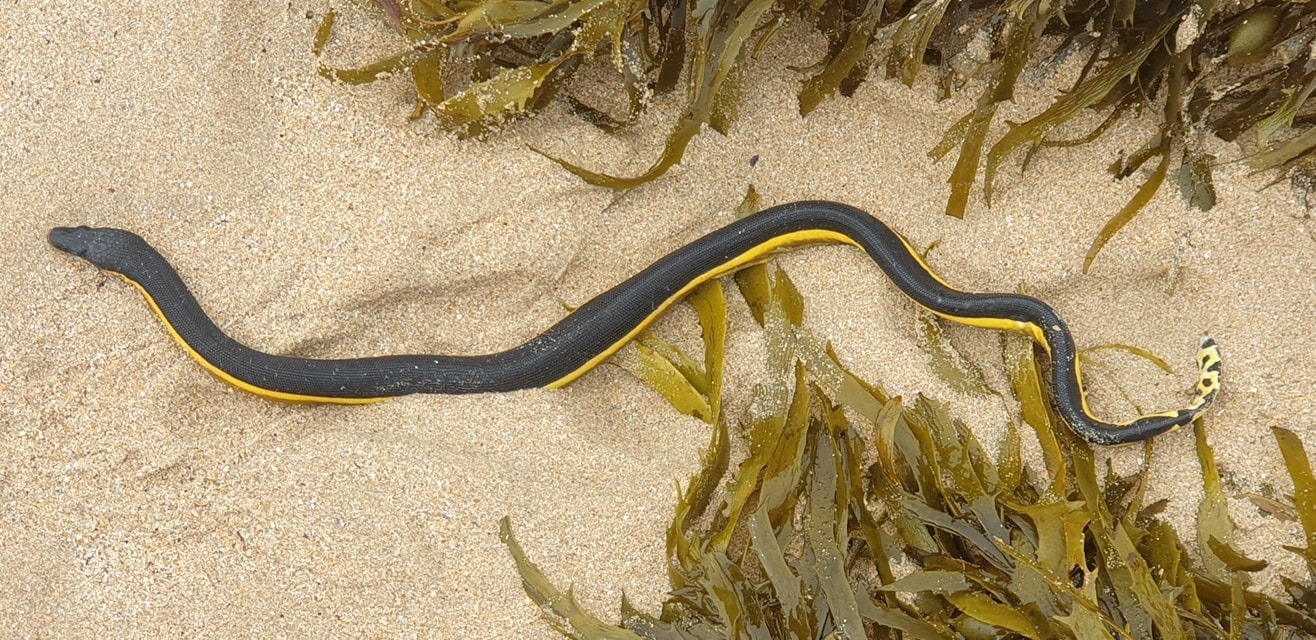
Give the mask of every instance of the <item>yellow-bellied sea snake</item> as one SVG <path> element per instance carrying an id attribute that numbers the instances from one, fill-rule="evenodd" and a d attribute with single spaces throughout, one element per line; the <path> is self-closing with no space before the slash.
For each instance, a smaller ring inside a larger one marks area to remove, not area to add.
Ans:
<path id="1" fill-rule="evenodd" d="M 856 208 L 832 202 L 798 202 L 769 208 L 715 231 L 675 251 L 588 302 L 539 335 L 517 347 L 487 355 L 398 355 L 343 359 L 311 359 L 273 355 L 254 350 L 230 338 L 213 323 L 167 260 L 136 233 L 112 228 L 57 227 L 48 234 L 51 245 L 119 275 L 139 289 L 176 340 L 209 371 L 238 388 L 277 400 L 344 403 L 361 403 L 414 393 L 460 394 L 565 386 L 612 355 L 677 301 L 706 281 L 727 275 L 784 248 L 816 243 L 845 243 L 862 248 L 901 291 L 932 313 L 962 324 L 1025 333 L 1050 353 L 1052 402 L 1059 415 L 1083 438 L 1098 445 L 1140 441 L 1189 423 L 1210 404 L 1220 385 L 1220 353 L 1213 339 L 1203 338 L 1197 358 L 1200 375 L 1195 396 L 1186 408 L 1145 415 L 1124 423 L 1103 422 L 1091 413 L 1081 381 L 1075 344 L 1063 321 L 1049 305 L 1023 294 L 971 294 L 952 288 L 935 274 L 906 240 L 876 218 Z"/>

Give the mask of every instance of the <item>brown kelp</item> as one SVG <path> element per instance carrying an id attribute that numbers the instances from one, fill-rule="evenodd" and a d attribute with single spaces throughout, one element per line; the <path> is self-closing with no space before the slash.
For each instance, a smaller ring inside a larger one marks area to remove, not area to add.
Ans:
<path id="1" fill-rule="evenodd" d="M 652 95 L 675 91 L 685 76 L 685 105 L 657 159 L 641 174 L 629 177 L 588 169 L 556 156 L 552 159 L 592 184 L 624 190 L 657 178 L 679 162 L 688 143 L 707 125 L 723 134 L 734 124 L 741 87 L 756 80 L 746 75 L 744 62 L 787 22 L 803 23 L 825 35 L 829 45 L 815 64 L 800 70 L 799 108 L 805 116 L 832 95 L 851 95 L 875 67 L 911 86 L 926 65 L 935 68 L 937 92 L 944 97 L 961 90 L 977 92 L 976 106 L 950 126 L 931 154 L 939 159 L 958 147 L 946 213 L 964 216 L 981 167 L 984 199 L 990 204 L 1001 168 L 1022 150 L 1024 162 L 1047 146 L 1076 146 L 1095 140 L 1121 118 L 1148 111 L 1160 125 L 1144 144 L 1111 164 L 1110 173 L 1124 179 L 1149 167 L 1129 203 L 1111 218 L 1091 244 L 1085 270 L 1105 243 L 1144 208 L 1167 180 L 1176 181 L 1185 201 L 1206 211 L 1215 203 L 1212 169 L 1217 160 L 1203 148 L 1206 134 L 1245 144 L 1247 164 L 1256 171 L 1275 169 L 1298 187 L 1316 183 L 1316 60 L 1316 3 L 1288 0 L 1260 2 L 1093 0 L 1070 2 L 1019 0 L 974 3 L 963 0 L 517 0 L 372 0 L 371 4 L 402 38 L 398 53 L 356 68 L 320 67 L 323 75 L 356 85 L 394 74 L 409 75 L 416 89 L 415 117 L 431 112 L 444 127 L 468 136 L 485 133 L 511 117 L 540 108 L 559 96 L 581 116 L 610 132 L 630 126 Z M 1000 104 L 1015 100 L 1015 87 L 1027 69 L 1049 69 L 1071 58 L 1084 61 L 1072 84 L 1047 105 L 1023 122 L 998 122 Z M 604 64 L 625 96 L 626 113 L 613 115 L 572 94 L 569 79 L 596 60 Z M 1088 109 L 1099 109 L 1105 118 L 1088 132 L 1075 135 L 1066 124 Z M 317 32 L 313 51 L 319 54 L 331 36 L 334 14 L 329 12 Z"/>
<path id="2" fill-rule="evenodd" d="M 501 529 L 527 593 L 561 634 L 579 639 L 848 638 L 1009 638 L 1051 639 L 1316 638 L 1316 484 L 1311 459 L 1292 431 L 1273 429 L 1294 486 L 1294 495 L 1266 498 L 1268 511 L 1288 513 L 1304 527 L 1305 547 L 1285 547 L 1305 559 L 1311 574 L 1304 580 L 1283 578 L 1284 595 L 1277 597 L 1252 589 L 1250 576 L 1269 564 L 1239 552 L 1206 427 L 1194 430 L 1204 487 L 1192 548 L 1158 515 L 1166 502 L 1149 502 L 1146 474 L 1121 475 L 1099 465 L 1092 449 L 1058 424 L 1045 397 L 1034 352 L 1025 339 L 1007 335 L 1002 341 L 1021 414 L 994 456 L 940 402 L 920 396 L 905 401 L 847 372 L 830 348 L 803 330 L 804 300 L 784 272 L 766 264 L 739 271 L 734 281 L 765 334 L 768 374 L 757 386 L 743 433 L 745 454 L 732 470 L 730 432 L 721 406 L 726 297 L 717 281 L 704 286 L 691 300 L 703 329 L 705 352 L 701 362 L 651 334 L 626 366 L 684 412 L 707 421 L 714 429 L 701 469 L 681 490 L 667 536 L 668 576 L 672 590 L 660 613 L 641 612 L 622 600 L 619 623 L 607 623 L 585 610 L 538 569 L 504 518 Z M 1023 463 L 1021 427 L 1036 435 L 1045 462 L 1040 471 Z M 944 346 L 930 345 L 932 361 L 945 359 Z"/>

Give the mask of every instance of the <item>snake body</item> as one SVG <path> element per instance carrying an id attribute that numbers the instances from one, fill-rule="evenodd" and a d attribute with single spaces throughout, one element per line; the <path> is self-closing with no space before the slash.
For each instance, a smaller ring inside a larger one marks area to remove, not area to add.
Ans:
<path id="1" fill-rule="evenodd" d="M 938 277 L 906 240 L 878 219 L 852 206 L 831 202 L 811 201 L 780 205 L 743 218 L 678 249 L 581 306 L 535 338 L 505 351 L 484 355 L 396 355 L 343 359 L 315 359 L 281 356 L 255 350 L 229 337 L 212 321 L 167 260 L 138 234 L 115 228 L 61 227 L 50 230 L 50 244 L 118 275 L 136 287 L 182 347 L 212 373 L 236 387 L 273 399 L 308 402 L 361 403 L 414 393 L 463 394 L 565 386 L 611 356 L 680 299 L 701 284 L 765 259 L 773 252 L 806 244 L 843 243 L 863 249 L 901 292 L 934 314 L 965 325 L 1025 333 L 1050 354 L 1052 402 L 1060 417 L 1085 440 L 1103 445 L 1144 440 L 1188 423 L 1209 406 L 1220 384 L 1220 352 L 1210 337 L 1202 340 L 1197 359 L 1200 374 L 1195 396 L 1185 408 L 1144 415 L 1124 423 L 1105 422 L 1092 414 L 1083 389 L 1074 339 L 1053 308 L 1035 298 L 1016 294 L 975 294 L 957 290 Z"/>

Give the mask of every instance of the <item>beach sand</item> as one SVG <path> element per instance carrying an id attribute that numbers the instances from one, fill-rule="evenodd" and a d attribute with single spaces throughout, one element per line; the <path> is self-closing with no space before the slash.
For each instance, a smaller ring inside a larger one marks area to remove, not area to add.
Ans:
<path id="1" fill-rule="evenodd" d="M 528 148 L 532 146 L 596 169 L 634 175 L 649 165 L 681 106 L 679 97 L 662 98 L 633 131 L 609 137 L 556 106 L 483 141 L 458 141 L 427 120 L 407 121 L 413 93 L 403 78 L 354 88 L 320 79 L 309 48 L 324 2 L 135 3 L 106 1 L 85 4 L 38 3 L 0 14 L 0 174 L 6 233 L 0 235 L 0 266 L 9 294 L 0 298 L 0 536 L 0 629 L 26 637 L 257 636 L 556 637 L 524 593 L 497 531 L 506 514 L 531 558 L 597 615 L 613 621 L 623 591 L 638 609 L 656 613 L 666 589 L 663 535 L 681 483 L 695 470 L 710 433 L 616 366 L 603 366 L 566 389 L 464 397 L 414 396 L 362 407 L 281 405 L 234 390 L 211 377 L 172 341 L 132 287 L 48 246 L 44 236 L 53 225 L 114 225 L 138 231 L 170 258 L 221 327 L 248 344 L 277 353 L 339 357 L 402 352 L 483 353 L 513 346 L 661 255 L 734 219 L 733 210 L 752 183 L 770 205 L 814 197 L 846 202 L 876 213 L 922 248 L 939 241 L 930 261 L 947 280 L 969 290 L 1010 291 L 1021 285 L 1062 312 L 1082 347 L 1117 342 L 1145 347 L 1176 366 L 1172 377 L 1127 354 L 1099 353 L 1106 370 L 1089 376 L 1096 410 L 1117 419 L 1136 414 L 1121 392 L 1145 409 L 1174 409 L 1186 401 L 1198 338 L 1211 333 L 1225 350 L 1226 387 L 1206 419 L 1246 554 L 1273 561 L 1258 586 L 1274 590 L 1277 571 L 1299 578 L 1299 527 L 1263 515 L 1241 498 L 1246 492 L 1291 492 L 1269 426 L 1292 428 L 1316 452 L 1310 385 L 1315 375 L 1316 224 L 1287 184 L 1261 191 L 1271 175 L 1249 176 L 1241 163 L 1222 164 L 1215 173 L 1220 205 L 1206 214 L 1188 207 L 1169 187 L 1103 251 L 1089 276 L 1079 272 L 1088 243 L 1141 182 L 1112 180 L 1103 168 L 1155 132 L 1147 121 L 1125 120 L 1098 144 L 1042 151 L 1022 176 L 1015 158 L 1001 174 L 990 210 L 976 194 L 966 221 L 942 215 L 952 161 L 927 158 L 946 126 L 972 107 L 972 95 L 938 103 L 927 80 L 912 89 L 874 77 L 852 99 L 830 99 L 806 119 L 796 113 L 797 77 L 785 66 L 812 64 L 822 42 L 790 31 L 755 60 L 732 135 L 703 134 L 668 176 L 621 196 L 586 185 Z M 857 373 L 896 394 L 941 397 L 994 451 L 1015 406 L 956 394 L 931 373 L 915 310 L 860 252 L 840 246 L 800 250 L 780 259 L 807 299 L 807 322 Z M 1156 440 L 1149 499 L 1170 498 L 1166 513 L 1189 540 L 1201 490 L 1193 434 L 1185 429 Z M 758 329 L 733 296 L 727 395 L 734 426 L 742 417 L 764 357 Z M 328 59 L 361 62 L 398 46 L 386 27 L 348 4 Z M 996 334 L 948 326 L 950 340 L 1006 389 Z M 1030 73 L 997 124 L 1034 114 L 1063 81 Z M 657 326 L 669 335 L 694 335 L 693 314 L 681 309 Z M 1123 472 L 1139 467 L 1141 447 L 1108 451 Z M 1210 142 L 1222 161 L 1242 156 L 1237 145 Z"/>

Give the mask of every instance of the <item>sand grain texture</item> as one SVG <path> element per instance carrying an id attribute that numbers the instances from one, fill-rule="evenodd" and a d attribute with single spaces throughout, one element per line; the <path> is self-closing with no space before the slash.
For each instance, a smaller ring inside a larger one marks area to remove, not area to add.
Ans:
<path id="1" fill-rule="evenodd" d="M 595 168 L 638 173 L 655 154 L 679 103 L 661 101 L 633 133 L 609 138 L 556 107 L 485 142 L 454 140 L 425 121 L 407 122 L 410 92 L 404 81 L 350 88 L 319 79 L 309 49 L 323 2 L 136 3 L 105 1 L 76 6 L 49 2 L 0 13 L 0 176 L 7 233 L 0 234 L 0 271 L 11 294 L 0 298 L 0 524 L 0 629 L 33 637 L 252 636 L 554 637 L 525 596 L 497 533 L 497 518 L 509 513 L 526 550 L 560 584 L 574 583 L 585 606 L 610 620 L 623 590 L 642 610 L 656 611 L 665 590 L 663 532 L 674 501 L 673 483 L 695 470 L 708 433 L 616 367 L 603 367 L 567 389 L 477 397 L 411 397 L 365 407 L 279 406 L 227 389 L 185 357 L 129 286 L 47 246 L 44 233 L 55 224 L 115 225 L 139 231 L 170 257 L 218 322 L 242 341 L 275 352 L 334 357 L 408 351 L 478 353 L 513 346 L 562 316 L 561 303 L 578 304 L 668 251 L 726 222 L 749 182 L 772 204 L 807 198 L 841 199 L 879 214 L 921 246 L 942 240 L 931 259 L 945 278 L 971 290 L 1012 290 L 1020 283 L 1061 310 L 1083 345 L 1130 342 L 1168 357 L 1180 375 L 1167 377 L 1131 357 L 1102 355 L 1114 377 L 1093 379 L 1098 411 L 1130 415 L 1112 380 L 1145 408 L 1176 406 L 1185 399 L 1190 357 L 1201 332 L 1217 336 L 1227 355 L 1227 390 L 1207 420 L 1230 493 L 1290 488 L 1267 426 L 1287 425 L 1316 450 L 1309 396 L 1316 342 L 1311 321 L 1316 238 L 1300 201 L 1231 164 L 1217 172 L 1220 206 L 1206 214 L 1187 209 L 1169 188 L 1103 252 L 1091 276 L 1077 272 L 1088 242 L 1138 185 L 1111 181 L 1101 170 L 1120 150 L 1136 147 L 1151 132 L 1147 123 L 1129 122 L 1097 146 L 1044 152 L 1028 174 L 1005 170 L 990 211 L 977 199 L 966 222 L 942 216 L 950 163 L 933 164 L 925 155 L 969 101 L 933 102 L 932 91 L 872 80 L 852 99 L 830 100 L 807 119 L 797 117 L 790 64 L 808 65 L 814 54 L 779 43 L 754 64 L 767 80 L 747 92 L 732 136 L 703 135 L 672 174 L 622 198 L 584 185 L 526 147 L 530 144 Z M 1013 408 L 954 394 L 930 374 L 912 307 L 853 249 L 818 247 L 782 259 L 807 297 L 810 323 L 859 373 L 898 394 L 945 397 L 992 448 Z M 1153 490 L 1173 499 L 1168 512 L 1190 537 L 1198 483 L 1192 436 L 1184 431 L 1157 442 Z M 1234 502 L 1244 551 L 1296 576 L 1299 563 L 1279 545 L 1299 543 L 1297 530 Z M 733 308 L 728 397 L 733 411 L 743 411 L 758 372 L 762 343 L 743 308 Z M 334 56 L 363 47 L 389 51 L 387 32 L 349 6 Z M 996 335 L 952 327 L 950 338 L 1003 383 Z M 663 328 L 691 334 L 691 315 L 679 312 Z M 1134 468 L 1140 449 L 1113 452 L 1122 469 Z M 1032 77 L 1029 91 L 1045 92 L 1054 80 Z M 1182 280 L 1167 294 L 1172 255 Z"/>

